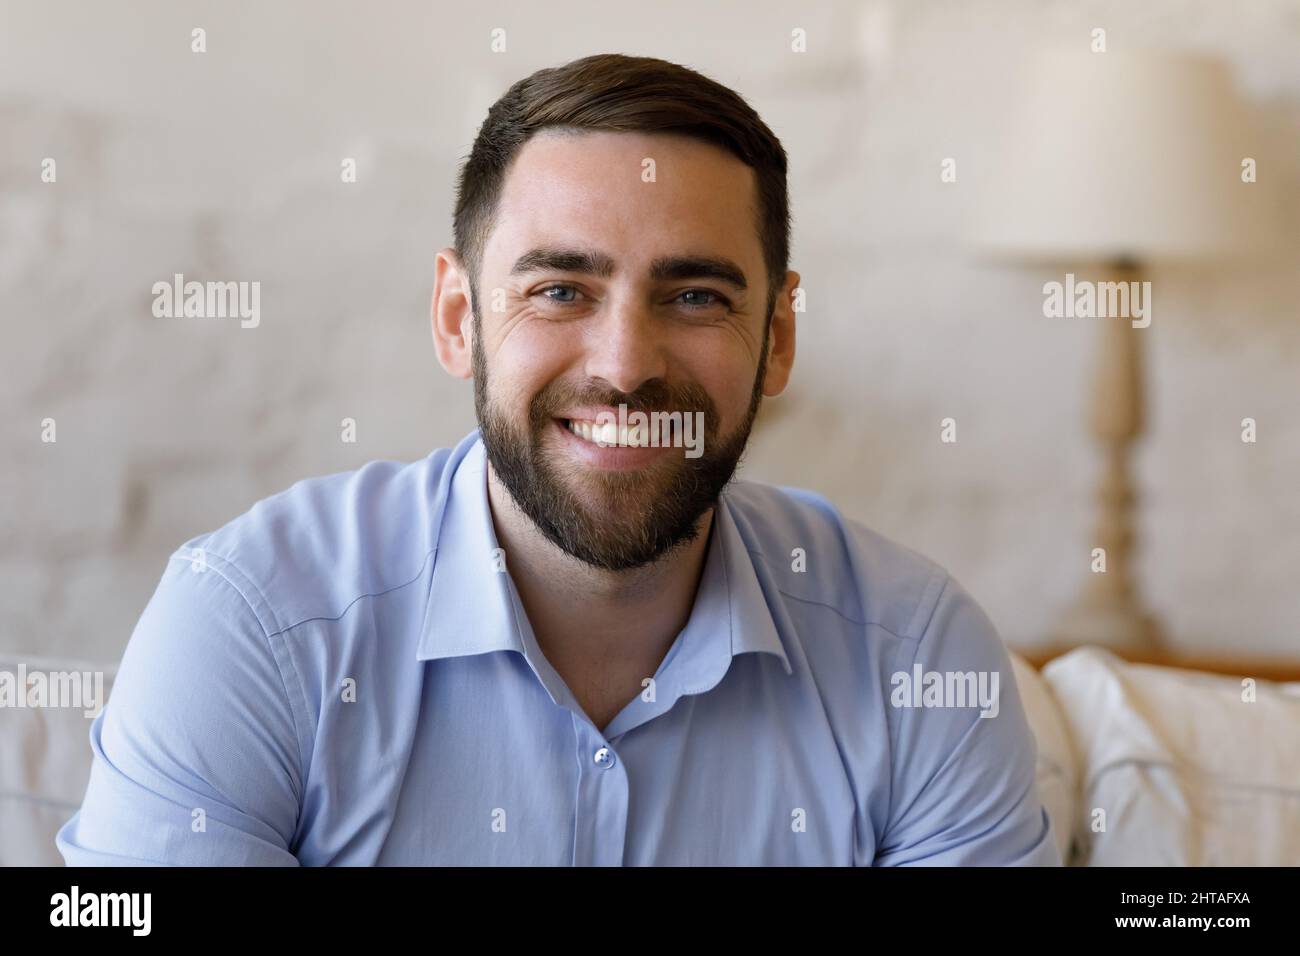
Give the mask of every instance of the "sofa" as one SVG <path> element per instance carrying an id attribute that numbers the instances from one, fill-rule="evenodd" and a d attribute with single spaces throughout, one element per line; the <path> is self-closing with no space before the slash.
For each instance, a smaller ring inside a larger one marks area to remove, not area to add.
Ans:
<path id="1" fill-rule="evenodd" d="M 1300 682 L 1287 683 L 1130 662 L 1098 647 L 1081 647 L 1053 659 L 1037 670 L 1013 653 L 1014 671 L 1038 745 L 1039 792 L 1054 824 L 1063 860 L 1075 866 L 1300 866 Z"/>
<path id="2" fill-rule="evenodd" d="M 1169 866 L 1300 865 L 1300 683 L 1256 681 L 1190 670 L 1130 663 L 1101 648 L 1083 646 L 1034 668 L 1022 655 L 1010 652 L 1015 676 L 1038 745 L 1037 774 L 1040 795 L 1051 818 L 1062 859 L 1072 866 L 1165 865 Z M 54 835 L 81 803 L 90 770 L 89 719 L 81 708 L 0 708 L 0 866 L 62 866 Z M 0 657 L 0 669 L 102 671 L 104 695 L 112 689 L 113 666 Z"/>

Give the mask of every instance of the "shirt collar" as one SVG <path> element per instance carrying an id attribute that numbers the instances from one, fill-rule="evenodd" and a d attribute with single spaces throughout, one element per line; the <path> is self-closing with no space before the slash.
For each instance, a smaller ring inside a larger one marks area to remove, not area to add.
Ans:
<path id="1" fill-rule="evenodd" d="M 515 615 L 523 613 L 496 537 L 488 499 L 486 453 L 477 428 L 456 447 L 444 467 L 453 471 L 449 482 L 445 472 L 439 490 L 442 499 L 433 572 L 416 659 L 424 661 L 510 650 L 525 654 L 524 627 Z M 688 656 L 688 673 L 699 672 L 699 683 L 710 686 L 722 677 L 712 664 L 722 663 L 722 673 L 735 655 L 752 651 L 777 655 L 787 676 L 793 671 L 760 582 L 724 489 L 716 508 L 705 566 L 690 618 L 680 641 L 680 654 Z"/>

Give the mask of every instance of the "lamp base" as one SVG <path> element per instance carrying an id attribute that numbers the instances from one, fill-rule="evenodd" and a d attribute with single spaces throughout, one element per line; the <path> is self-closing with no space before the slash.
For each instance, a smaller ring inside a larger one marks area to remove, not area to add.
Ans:
<path id="1" fill-rule="evenodd" d="M 1155 617 L 1145 612 L 1136 604 L 1117 602 L 1098 603 L 1081 600 L 1068 610 L 1052 633 L 1052 643 L 1057 646 L 1072 647 L 1085 644 L 1099 646 L 1120 654 L 1152 655 L 1163 646 L 1162 632 Z"/>

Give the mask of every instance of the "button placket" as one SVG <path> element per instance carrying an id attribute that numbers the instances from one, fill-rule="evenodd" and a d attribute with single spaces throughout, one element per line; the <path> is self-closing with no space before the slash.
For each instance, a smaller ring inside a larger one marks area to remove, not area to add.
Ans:
<path id="1" fill-rule="evenodd" d="M 588 721 L 578 719 L 575 714 L 574 724 L 581 755 L 574 823 L 574 864 L 581 866 L 622 866 L 628 815 L 629 783 L 626 772 L 609 743 Z"/>

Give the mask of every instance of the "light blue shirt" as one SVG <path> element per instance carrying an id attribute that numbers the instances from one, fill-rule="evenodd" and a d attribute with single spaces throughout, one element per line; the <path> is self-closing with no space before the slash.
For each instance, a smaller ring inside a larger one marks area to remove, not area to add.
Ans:
<path id="1" fill-rule="evenodd" d="M 687 865 L 1060 864 L 1049 821 L 1035 790 L 1035 746 L 1000 637 L 973 599 L 940 567 L 846 518 L 815 493 L 736 480 L 720 496 L 694 608 L 653 679 L 601 732 L 540 651 L 496 540 L 487 497 L 485 451 L 476 431 L 416 463 L 372 462 L 355 471 L 301 481 L 214 532 L 196 537 L 175 551 L 129 642 L 110 699 L 89 730 L 94 764 L 82 807 L 58 832 L 57 845 L 68 864 L 327 865 Z M 933 681 L 903 682 L 928 673 L 1001 675 L 997 709 L 941 697 Z"/>

